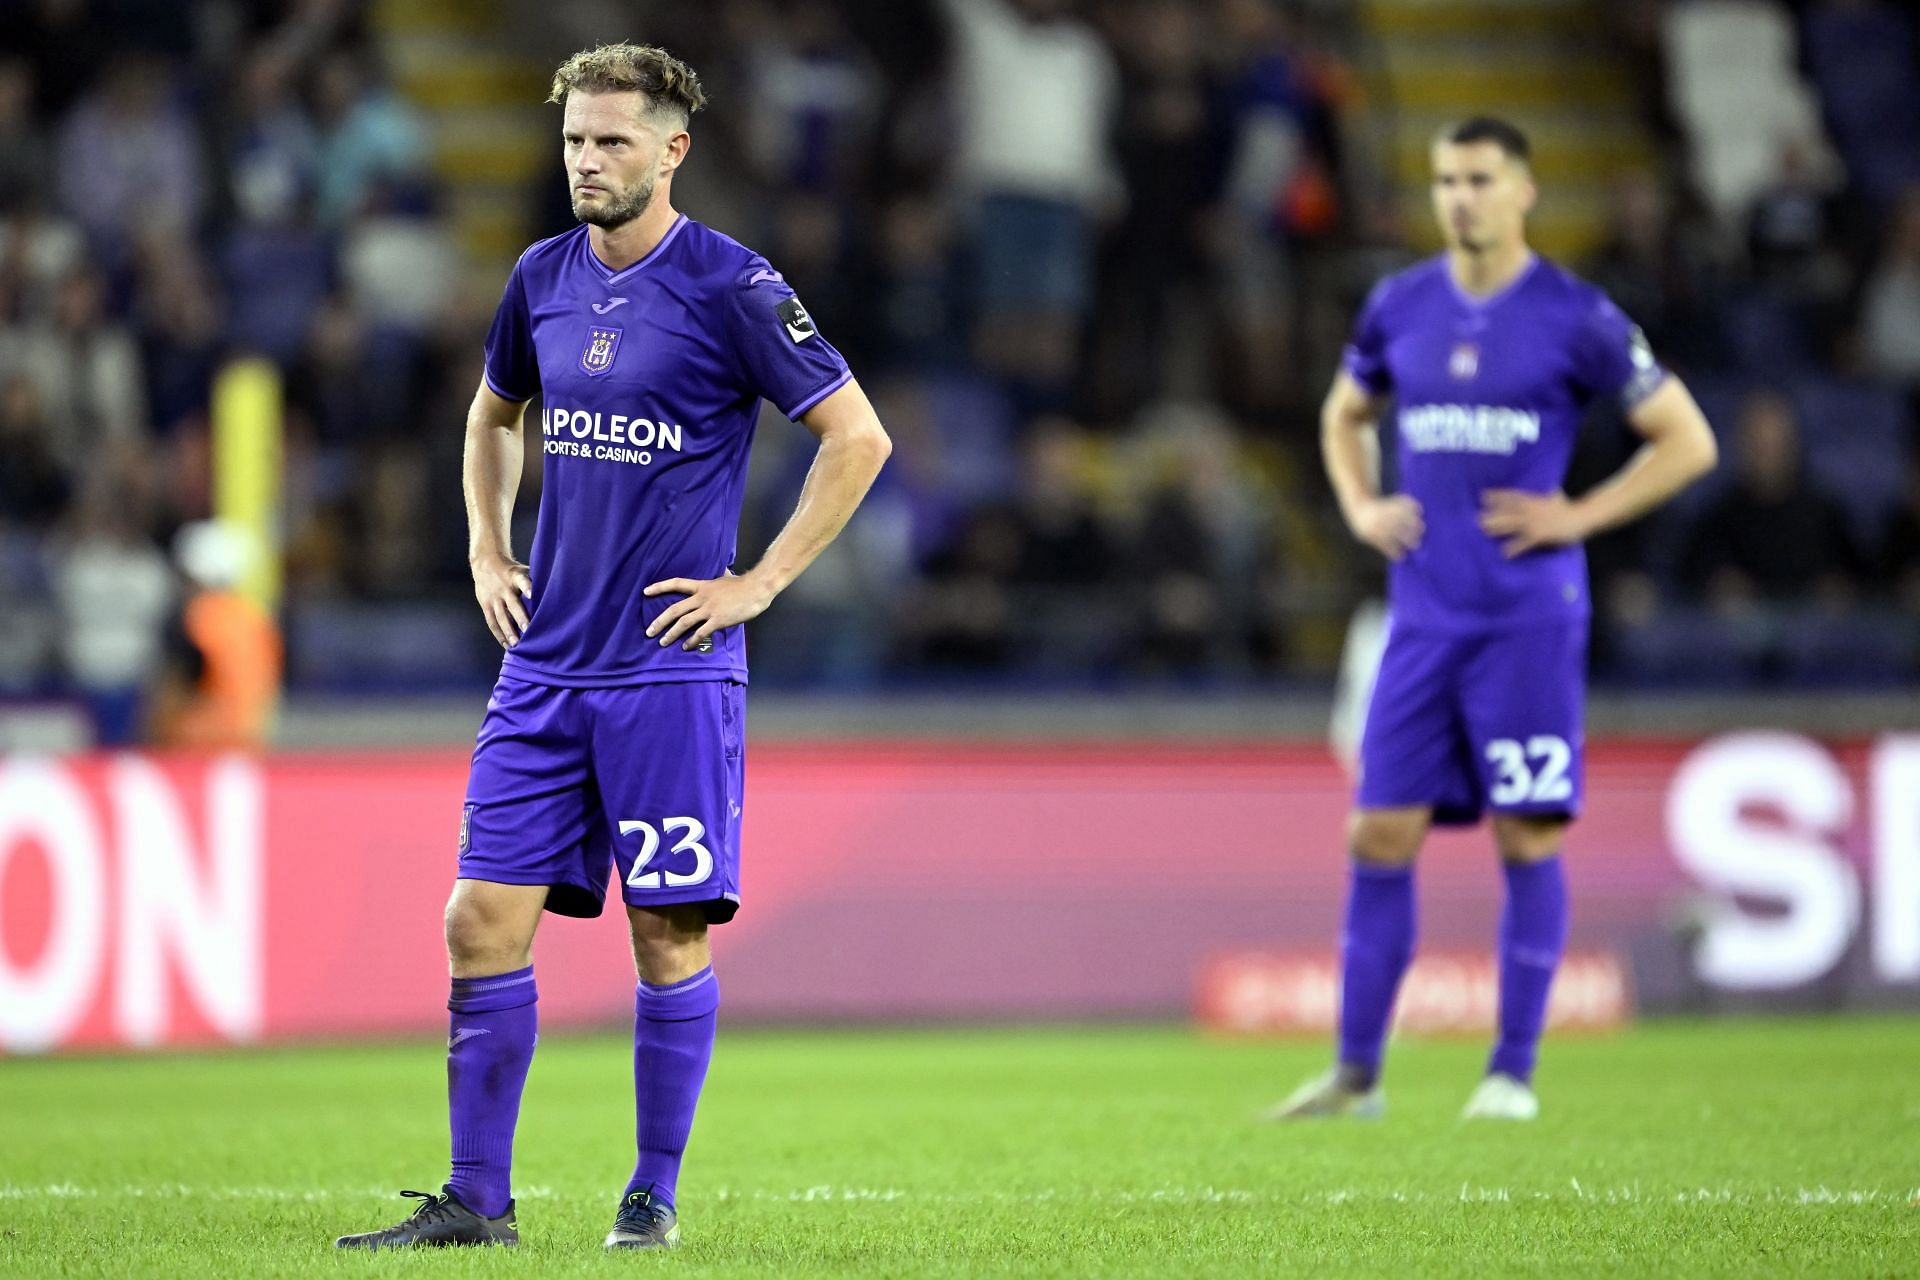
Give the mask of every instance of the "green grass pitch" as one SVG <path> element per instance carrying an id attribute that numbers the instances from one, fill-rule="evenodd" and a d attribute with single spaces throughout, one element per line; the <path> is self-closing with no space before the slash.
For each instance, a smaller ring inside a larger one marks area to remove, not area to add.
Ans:
<path id="1" fill-rule="evenodd" d="M 1540 1082 L 1546 1112 L 1535 1125 L 1463 1128 L 1455 1119 L 1484 1051 L 1456 1041 L 1396 1045 L 1385 1120 L 1274 1127 L 1252 1117 L 1325 1059 L 1322 1044 L 1221 1041 L 1178 1029 L 724 1033 L 680 1191 L 685 1247 L 671 1255 L 603 1256 L 599 1244 L 630 1163 L 631 1097 L 626 1036 L 550 1036 L 539 1049 L 518 1143 L 519 1251 L 337 1256 L 330 1239 L 400 1217 L 399 1187 L 437 1187 L 446 1153 L 440 1049 L 430 1042 L 237 1053 L 0 1061 L 0 1273 L 31 1276 L 854 1275 L 1425 1275 L 1920 1276 L 1920 1019 L 1830 1019 L 1651 1024 L 1614 1037 L 1550 1042 Z"/>

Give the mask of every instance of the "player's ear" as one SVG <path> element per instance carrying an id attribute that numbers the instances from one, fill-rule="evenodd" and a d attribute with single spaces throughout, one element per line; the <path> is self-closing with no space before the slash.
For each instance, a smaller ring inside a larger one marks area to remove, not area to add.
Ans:
<path id="1" fill-rule="evenodd" d="M 677 169 L 684 160 L 690 148 L 691 142 L 690 134 L 684 128 L 673 132 L 667 137 L 663 152 L 663 167 L 669 171 Z"/>

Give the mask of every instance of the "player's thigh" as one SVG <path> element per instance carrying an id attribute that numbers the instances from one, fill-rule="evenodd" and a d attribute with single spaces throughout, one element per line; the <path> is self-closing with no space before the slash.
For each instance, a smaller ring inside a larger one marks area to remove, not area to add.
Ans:
<path id="1" fill-rule="evenodd" d="M 462 879 L 511 885 L 588 887 L 582 866 L 583 851 L 597 824 L 599 805 L 590 770 L 590 749 L 580 691 L 503 678 L 496 684 L 476 739 L 461 820 L 457 876 Z"/>
<path id="2" fill-rule="evenodd" d="M 593 691 L 593 762 L 605 817 L 604 841 L 628 906 L 650 908 L 699 903 L 711 923 L 730 919 L 739 903 L 739 845 L 744 783 L 744 686 L 730 680 L 653 684 Z"/>
<path id="3" fill-rule="evenodd" d="M 1360 742 L 1355 806 L 1361 811 L 1420 809 L 1448 814 L 1475 809 L 1474 782 L 1463 722 L 1458 709 L 1459 675 L 1467 652 L 1466 643 L 1457 637 L 1395 629 L 1390 630 L 1367 709 Z"/>
<path id="4" fill-rule="evenodd" d="M 1475 760 L 1490 808 L 1498 815 L 1547 820 L 1571 818 L 1580 811 L 1583 789 L 1584 723 L 1587 629 L 1583 622 L 1513 629 L 1485 639 L 1462 676 L 1462 707 Z M 1510 831 L 1526 832 L 1527 824 L 1507 824 Z"/>

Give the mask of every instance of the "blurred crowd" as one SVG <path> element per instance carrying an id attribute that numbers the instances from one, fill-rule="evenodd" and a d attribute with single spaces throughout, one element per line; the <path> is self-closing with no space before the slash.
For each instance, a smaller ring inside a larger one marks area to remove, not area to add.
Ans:
<path id="1" fill-rule="evenodd" d="M 207 584 L 194 579 L 188 547 L 213 511 L 209 416 L 221 370 L 237 358 L 266 357 L 281 371 L 287 415 L 286 549 L 292 585 L 287 610 L 327 597 L 408 593 L 431 579 L 404 562 L 440 552 L 446 520 L 382 542 L 381 528 L 435 497 L 419 455 L 437 433 L 419 430 L 439 402 L 454 366 L 470 362 L 473 317 L 460 315 L 455 252 L 436 216 L 427 140 L 417 113 L 388 90 L 364 6 L 348 2 L 101 0 L 5 0 L 0 14 L 0 454 L 0 578 L 10 602 L 0 640 L 0 695 L 76 695 L 89 706 L 102 741 L 164 736 L 165 708 L 209 676 L 193 607 Z M 393 481 L 394 470 L 418 474 L 411 490 Z"/>
<path id="2" fill-rule="evenodd" d="M 530 59 L 613 37 L 664 43 L 700 69 L 713 98 L 675 191 L 682 208 L 768 254 L 872 392 L 898 447 L 868 510 L 753 630 L 760 679 L 847 688 L 915 682 L 1227 683 L 1324 677 L 1334 668 L 1347 615 L 1379 588 L 1380 570 L 1341 530 L 1318 474 L 1317 405 L 1360 297 L 1413 253 L 1386 164 L 1391 107 L 1364 92 L 1371 40 L 1361 7 L 1330 0 L 639 0 L 557 0 L 522 20 Z M 210 515 L 209 411 L 219 371 L 235 356 L 264 355 L 282 371 L 287 415 L 283 622 L 294 687 L 364 691 L 485 680 L 493 655 L 468 591 L 458 473 L 462 422 L 504 262 L 463 264 L 450 233 L 427 114 L 393 90 L 372 5 L 350 0 L 0 0 L 0 589 L 0 695 L 77 692 L 98 702 L 107 735 L 139 733 L 140 713 L 112 708 L 166 676 L 187 589 L 170 552 L 181 529 Z M 1763 178 L 1732 196 L 1700 174 L 1715 143 L 1689 111 L 1666 31 L 1683 3 L 1608 6 L 1662 150 L 1657 168 L 1620 179 L 1608 244 L 1578 268 L 1608 289 L 1696 389 L 1728 448 L 1722 474 L 1670 514 L 1595 544 L 1600 674 L 1639 682 L 1897 680 L 1913 675 L 1920 596 L 1920 163 L 1920 87 L 1912 17 L 1882 0 L 1750 5 L 1790 31 L 1815 121 L 1774 138 Z M 785 516 L 811 451 L 804 432 L 769 419 L 760 430 L 741 549 L 751 558 Z M 526 240 L 572 226 L 558 166 L 524 194 Z M 1622 424 L 1598 412 L 1575 477 L 1590 484 L 1632 447 Z"/>

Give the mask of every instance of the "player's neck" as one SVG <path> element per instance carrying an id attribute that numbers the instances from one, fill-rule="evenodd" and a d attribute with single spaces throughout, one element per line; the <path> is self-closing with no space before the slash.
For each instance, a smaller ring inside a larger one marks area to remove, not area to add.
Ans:
<path id="1" fill-rule="evenodd" d="M 1508 244 L 1483 250 L 1452 249 L 1449 253 L 1449 269 L 1455 283 L 1463 292 L 1478 298 L 1490 297 L 1512 284 L 1532 263 L 1534 254 L 1523 239 Z"/>
<path id="2" fill-rule="evenodd" d="M 678 211 L 673 208 L 666 192 L 662 191 L 640 216 L 612 229 L 589 225 L 590 244 L 597 258 L 607 267 L 617 272 L 639 261 L 653 251 L 672 228 L 679 216 Z"/>

